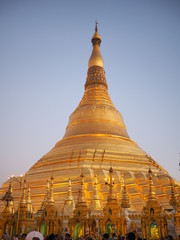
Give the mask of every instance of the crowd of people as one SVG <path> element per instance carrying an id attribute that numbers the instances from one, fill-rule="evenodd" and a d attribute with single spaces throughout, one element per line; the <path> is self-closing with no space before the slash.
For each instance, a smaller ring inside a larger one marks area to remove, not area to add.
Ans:
<path id="1" fill-rule="evenodd" d="M 31 235 L 23 233 L 19 238 L 17 234 L 14 238 L 14 240 L 64 240 L 73 240 L 75 239 L 71 238 L 70 234 L 68 233 L 65 234 L 64 239 L 63 236 L 59 237 L 58 235 L 52 234 L 49 235 L 44 238 L 40 232 L 33 231 L 34 235 L 32 233 Z M 130 232 L 125 235 L 127 236 L 120 237 L 122 236 L 118 236 L 114 233 L 111 238 L 108 233 L 104 233 L 102 237 L 100 238 L 103 240 L 145 240 L 147 239 L 137 238 L 134 232 Z M 78 240 L 96 240 L 96 237 L 88 234 L 86 236 L 82 236 L 77 239 Z M 161 236 L 160 240 L 173 240 L 173 237 L 170 235 L 169 234 L 166 238 L 162 237 Z M 6 234 L 3 234 L 2 239 L 3 240 L 11 240 L 10 236 Z M 178 240 L 180 240 L 180 235 L 178 235 Z M 34 234 L 37 233 L 39 234 Z"/>

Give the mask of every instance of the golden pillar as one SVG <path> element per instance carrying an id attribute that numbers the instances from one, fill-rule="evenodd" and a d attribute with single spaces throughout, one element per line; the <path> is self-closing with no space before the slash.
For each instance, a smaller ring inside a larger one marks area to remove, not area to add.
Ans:
<path id="1" fill-rule="evenodd" d="M 73 237 L 74 233 L 74 225 L 72 225 L 71 228 L 71 237 Z"/>
<path id="2" fill-rule="evenodd" d="M 13 234 L 13 224 L 11 224 L 10 235 L 12 239 L 13 235 L 12 237 Z"/>
<path id="3" fill-rule="evenodd" d="M 47 228 L 47 235 L 49 235 L 49 223 L 48 221 Z"/>
<path id="4" fill-rule="evenodd" d="M 54 222 L 50 221 L 50 233 L 53 233 L 53 223 Z"/>
<path id="5" fill-rule="evenodd" d="M 82 235 L 85 235 L 85 231 L 84 222 L 82 225 Z"/>

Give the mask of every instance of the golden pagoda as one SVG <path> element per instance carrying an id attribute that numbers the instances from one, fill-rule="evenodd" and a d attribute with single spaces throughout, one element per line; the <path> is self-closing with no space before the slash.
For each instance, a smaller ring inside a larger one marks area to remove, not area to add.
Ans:
<path id="1" fill-rule="evenodd" d="M 54 197 L 53 184 L 53 177 L 51 177 L 51 184 L 50 189 L 48 189 L 47 188 L 45 197 L 47 197 L 47 199 L 45 205 L 40 209 L 42 210 L 41 213 L 39 213 L 36 219 L 37 219 L 37 227 L 38 231 L 42 231 L 41 232 L 44 236 L 48 235 L 52 233 L 54 234 L 58 234 L 62 231 L 61 228 L 62 228 L 61 225 L 59 213 L 57 207 L 55 203 Z M 47 190 L 49 190 L 48 195 L 47 192 Z M 46 187 L 48 188 L 48 186 Z"/>
<path id="2" fill-rule="evenodd" d="M 106 217 L 112 212 L 108 209 L 110 201 L 116 202 L 116 216 L 118 216 L 120 222 L 116 222 L 113 226 L 116 233 L 125 234 L 128 222 L 128 228 L 136 232 L 137 236 L 142 236 L 143 230 L 141 219 L 143 208 L 147 202 L 147 197 L 149 193 L 149 176 L 148 172 L 149 167 L 153 173 L 152 178 L 154 190 L 159 203 L 164 211 L 170 213 L 174 210 L 169 201 L 171 193 L 171 178 L 166 170 L 162 167 L 143 150 L 129 137 L 122 115 L 115 107 L 109 96 L 104 67 L 104 62 L 100 52 L 101 36 L 99 35 L 96 22 L 95 32 L 91 40 L 93 48 L 88 64 L 88 68 L 84 94 L 79 104 L 73 113 L 70 115 L 68 124 L 63 138 L 57 142 L 53 148 L 39 160 L 27 171 L 23 177 L 28 183 L 31 189 L 31 199 L 28 200 L 30 209 L 30 201 L 33 205 L 33 213 L 35 217 L 34 224 L 39 230 L 46 229 L 46 233 L 52 231 L 61 233 L 68 230 L 73 237 L 75 227 L 70 229 L 67 223 L 71 219 L 73 226 L 83 226 L 78 231 L 85 235 L 88 223 L 92 224 L 90 231 L 95 231 L 98 237 L 107 229 L 108 219 L 113 223 L 114 215 L 110 218 Z M 19 205 L 21 188 L 18 183 L 13 182 L 13 198 L 15 211 L 17 211 Z M 3 216 L 4 201 L 0 201 L 0 236 L 5 231 L 3 223 L 5 223 Z M 113 185 L 108 187 L 105 183 L 105 179 L 110 174 L 109 169 L 113 170 Z M 180 184 L 174 180 L 173 187 L 174 193 L 179 200 Z M 0 192 L 1 199 L 7 191 L 9 184 L 9 180 L 2 185 Z M 46 180 L 53 176 L 54 181 L 52 190 Z M 98 208 L 93 213 L 92 209 L 93 203 Z M 48 219 L 48 213 L 53 209 L 53 215 Z M 77 204 L 74 211 L 73 200 Z M 56 223 L 50 223 L 55 218 L 57 219 Z M 81 211 L 79 216 L 79 206 L 81 206 Z M 82 173 L 83 168 L 83 177 L 79 178 Z M 71 178 L 69 187 L 67 184 Z M 96 216 L 93 221 L 92 215 Z M 70 209 L 68 214 L 68 203 Z M 97 221 L 94 228 L 94 221 Z M 122 175 L 124 183 L 122 185 Z M 167 235 L 169 230 L 167 225 Z"/>
<path id="3" fill-rule="evenodd" d="M 88 226 L 88 214 L 89 210 L 87 204 L 86 195 L 84 184 L 84 176 L 85 175 L 81 174 L 81 183 L 79 191 L 78 196 L 77 202 L 75 207 L 73 216 L 69 221 L 69 227 L 71 228 L 71 232 L 74 233 L 74 238 L 76 239 L 81 236 L 84 236 L 86 233 Z"/>
<path id="4" fill-rule="evenodd" d="M 149 174 L 149 191 L 146 205 L 143 209 L 143 212 L 141 217 L 142 223 L 143 234 L 143 238 L 150 239 L 160 239 L 161 237 L 165 238 L 167 235 L 167 216 L 161 206 L 159 202 L 153 189 L 152 172 L 150 168 L 148 172 Z"/>
<path id="5" fill-rule="evenodd" d="M 4 208 L 1 214 L 4 221 L 2 223 L 2 228 L 5 229 L 6 232 L 10 232 L 10 234 L 12 234 L 13 224 L 13 220 L 12 222 L 14 211 L 13 201 L 12 190 L 12 186 L 10 181 L 9 185 L 9 189 L 8 190 L 2 198 L 2 201 L 5 201 L 6 203 Z"/>
<path id="6" fill-rule="evenodd" d="M 108 185 L 109 189 L 108 193 L 107 200 L 106 204 L 103 210 L 103 214 L 100 219 L 100 227 L 103 232 L 107 232 L 110 236 L 112 238 L 113 233 L 117 234 L 118 235 L 125 236 L 126 232 L 126 220 L 124 211 L 121 207 L 117 198 L 114 188 L 114 182 L 113 171 L 112 167 L 110 167 L 109 172 L 109 178 L 107 182 L 104 184 Z"/>
<path id="7" fill-rule="evenodd" d="M 103 208 L 101 199 L 98 188 L 97 176 L 95 173 L 94 180 L 94 188 L 93 193 L 90 204 L 89 219 L 89 225 L 90 227 L 89 232 L 94 234 L 96 237 L 96 238 L 98 237 L 100 228 L 99 223 L 100 219 L 103 214 Z"/>

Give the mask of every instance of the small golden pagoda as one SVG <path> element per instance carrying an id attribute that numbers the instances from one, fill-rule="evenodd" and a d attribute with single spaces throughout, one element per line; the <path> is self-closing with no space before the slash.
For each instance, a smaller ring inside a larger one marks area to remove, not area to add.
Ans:
<path id="1" fill-rule="evenodd" d="M 51 233 L 56 234 L 60 234 L 62 231 L 62 227 L 61 225 L 59 213 L 56 205 L 54 200 L 53 185 L 53 177 L 51 177 L 51 183 L 50 190 L 48 183 L 50 182 L 47 182 L 47 187 L 45 196 L 45 200 L 43 203 L 43 205 L 37 217 L 37 228 L 39 232 L 40 230 L 43 235 L 44 236 L 48 235 Z"/>
<path id="2" fill-rule="evenodd" d="M 31 201 L 30 188 L 28 188 L 28 193 L 26 197 L 26 180 L 24 180 L 23 188 L 22 193 L 22 195 L 19 208 L 17 210 L 15 213 L 14 217 L 14 221 L 16 224 L 16 234 L 25 233 L 27 234 L 29 232 L 33 229 L 34 229 L 34 215 Z M 17 215 L 17 219 L 16 217 Z M 14 229 L 15 231 L 15 228 Z"/>
<path id="3" fill-rule="evenodd" d="M 6 202 L 6 204 L 1 214 L 2 214 L 3 221 L 1 222 L 2 226 L 2 227 L 4 230 L 6 234 L 12 235 L 13 225 L 13 220 L 14 208 L 13 201 L 12 186 L 10 181 L 9 185 L 9 189 L 8 190 L 2 198 L 3 199 L 1 200 Z"/>
<path id="4" fill-rule="evenodd" d="M 153 189 L 152 172 L 150 168 L 148 172 L 149 174 L 149 188 L 148 199 L 146 205 L 143 209 L 143 214 L 141 218 L 142 220 L 143 238 L 150 239 L 160 239 L 161 237 L 165 237 L 164 238 L 167 236 L 167 217 L 158 200 Z"/>
<path id="5" fill-rule="evenodd" d="M 34 227 L 34 216 L 31 199 L 30 188 L 28 185 L 28 190 L 26 195 L 26 180 L 24 180 L 24 182 L 19 204 L 15 212 L 14 213 L 13 195 L 11 183 L 11 181 L 9 185 L 9 189 L 1 200 L 6 201 L 6 205 L 3 210 L 2 213 L 2 217 L 0 220 L 1 226 L 5 233 L 11 236 L 14 236 L 15 234 L 26 233 L 30 232 Z M 21 190 L 20 193 L 21 194 Z"/>
<path id="6" fill-rule="evenodd" d="M 42 202 L 42 204 L 40 210 L 41 211 L 42 209 L 43 211 L 46 206 L 48 202 L 50 195 L 50 189 L 49 184 L 49 180 L 47 180 L 46 186 L 46 190 L 44 198 Z"/>
<path id="7" fill-rule="evenodd" d="M 171 193 L 169 203 L 173 208 L 171 214 L 169 218 L 170 218 L 170 234 L 176 238 L 180 235 L 180 199 L 178 199 L 179 195 L 177 194 L 175 194 L 175 186 L 174 181 L 171 177 L 170 179 L 171 183 Z"/>
<path id="8" fill-rule="evenodd" d="M 125 236 L 126 232 L 126 222 L 124 210 L 120 207 L 116 194 L 114 190 L 114 184 L 113 171 L 112 167 L 110 167 L 109 172 L 109 180 L 105 183 L 108 185 L 109 189 L 107 200 L 106 204 L 103 210 L 103 215 L 100 220 L 100 227 L 102 232 L 106 232 L 109 233 L 110 237 L 112 237 L 112 234 L 115 233 L 118 235 Z"/>
<path id="9" fill-rule="evenodd" d="M 111 228 L 123 236 L 127 230 L 133 230 L 140 236 L 144 236 L 147 223 L 151 218 L 150 210 L 152 207 L 151 213 L 166 213 L 171 218 L 173 207 L 169 201 L 171 194 L 171 178 L 166 170 L 162 167 L 143 150 L 129 137 L 122 115 L 115 107 L 109 95 L 104 66 L 104 62 L 100 52 L 101 36 L 99 35 L 96 22 L 95 32 L 92 38 L 92 53 L 89 59 L 84 94 L 79 104 L 75 110 L 70 116 L 63 138 L 57 142 L 53 148 L 39 160 L 24 174 L 23 178 L 27 180 L 31 188 L 31 199 L 28 200 L 28 207 L 25 211 L 32 209 L 30 204 L 33 204 L 33 212 L 35 217 L 34 226 L 46 235 L 51 232 L 63 234 L 68 230 L 73 237 L 92 232 L 98 236 L 107 230 L 107 225 L 111 223 Z M 13 196 L 14 208 L 16 213 L 19 205 L 21 188 L 18 183 L 13 183 Z M 3 216 L 4 202 L 0 201 L 0 236 L 5 230 L 5 221 Z M 147 176 L 149 167 L 154 174 L 150 174 L 153 182 L 154 191 L 158 202 L 154 199 L 154 195 L 149 191 L 150 183 L 149 175 Z M 0 197 L 3 197 L 9 187 L 9 180 L 3 184 L 0 190 Z M 180 186 L 179 182 L 173 180 L 174 193 L 179 198 Z M 179 223 L 179 210 L 177 210 L 174 227 L 178 229 Z M 52 191 L 46 181 L 53 176 L 54 180 Z M 104 179 L 109 175 L 111 180 L 107 188 Z M 148 210 L 147 199 L 147 194 L 152 206 Z M 22 213 L 20 214 L 19 221 L 20 226 L 23 219 Z M 67 196 L 67 183 L 71 178 L 68 192 Z M 80 182 L 79 177 L 83 168 L 83 175 Z M 169 221 L 167 221 L 168 226 L 167 235 L 170 232 Z M 13 225 L 12 233 L 16 232 L 16 227 Z M 73 205 L 73 199 L 76 204 L 75 211 Z M 113 169 L 113 174 L 114 182 L 111 178 Z M 50 210 L 52 210 L 52 215 L 49 215 Z M 19 231 L 22 233 L 22 225 Z M 164 231 L 166 235 L 166 229 L 164 226 Z M 164 219 L 163 226 L 166 224 Z M 160 204 L 152 204 L 156 202 Z"/>
<path id="10" fill-rule="evenodd" d="M 128 209 L 130 206 L 130 204 L 126 189 L 126 187 L 124 184 L 123 189 L 122 196 L 122 200 L 121 207 L 125 209 Z"/>
<path id="11" fill-rule="evenodd" d="M 96 239 L 99 235 L 100 229 L 99 222 L 103 214 L 103 208 L 102 203 L 99 192 L 98 187 L 97 176 L 95 173 L 94 180 L 94 186 L 93 195 L 91 199 L 90 206 L 89 218 L 89 222 L 90 230 L 89 229 L 90 234 L 92 234 L 96 236 Z"/>
<path id="12" fill-rule="evenodd" d="M 70 219 L 73 218 L 73 214 L 75 207 L 75 202 L 72 194 L 71 179 L 69 178 L 68 190 L 62 210 L 62 219 L 61 217 L 63 224 L 63 235 L 68 232 L 70 232 L 70 229 L 68 224 Z"/>
<path id="13" fill-rule="evenodd" d="M 69 228 L 71 229 L 71 233 L 74 233 L 74 239 L 76 239 L 81 236 L 83 236 L 87 233 L 88 223 L 88 216 L 89 210 L 87 206 L 86 195 L 84 187 L 84 176 L 85 175 L 81 174 L 81 183 L 78 195 L 78 197 L 77 201 L 73 215 L 73 218 L 69 220 Z M 88 232 L 89 234 L 89 229 Z"/>

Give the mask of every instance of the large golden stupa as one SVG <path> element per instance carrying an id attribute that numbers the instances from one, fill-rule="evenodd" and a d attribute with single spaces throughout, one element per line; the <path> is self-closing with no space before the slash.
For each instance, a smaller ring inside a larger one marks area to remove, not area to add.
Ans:
<path id="1" fill-rule="evenodd" d="M 33 212 L 36 214 L 41 207 L 45 197 L 47 179 L 54 178 L 53 187 L 53 196 L 51 196 L 51 203 L 55 204 L 59 215 L 61 216 L 66 202 L 74 199 L 78 210 L 79 203 L 84 201 L 87 208 L 92 210 L 91 205 L 92 199 L 96 200 L 94 209 L 102 203 L 102 207 L 113 205 L 117 205 L 116 210 L 121 206 L 123 201 L 128 204 L 123 208 L 128 209 L 128 219 L 131 220 L 131 227 L 135 227 L 136 231 L 143 232 L 140 222 L 144 219 L 145 214 L 141 217 L 143 213 L 143 207 L 145 207 L 148 201 L 153 202 L 155 208 L 161 206 L 162 209 L 168 213 L 173 212 L 173 204 L 169 204 L 172 197 L 177 204 L 177 194 L 180 193 L 180 185 L 154 160 L 133 141 L 129 136 L 121 113 L 116 109 L 109 96 L 103 61 L 100 51 L 101 38 L 97 30 L 97 24 L 92 39 L 93 50 L 88 63 L 88 69 L 84 94 L 78 106 L 70 116 L 68 124 L 63 138 L 55 144 L 55 146 L 29 169 L 23 177 L 31 188 L 31 200 L 33 208 Z M 18 208 L 20 191 L 18 183 L 11 181 L 13 185 L 14 210 Z M 2 187 L 0 191 L 2 197 L 9 187 L 9 180 Z M 73 212 L 71 212 L 72 218 L 70 222 L 74 225 L 73 218 Z M 1 213 L 4 206 L 4 202 L 1 202 Z M 108 213 L 104 209 L 104 219 Z M 70 178 L 71 180 L 68 191 L 68 182 Z M 109 183 L 105 184 L 105 180 L 109 179 Z M 113 196 L 116 201 L 111 203 Z M 155 210 L 151 208 L 151 213 Z M 109 210 L 110 215 L 113 213 Z M 104 224 L 108 223 L 100 221 Z M 106 204 L 110 201 L 109 205 Z"/>

